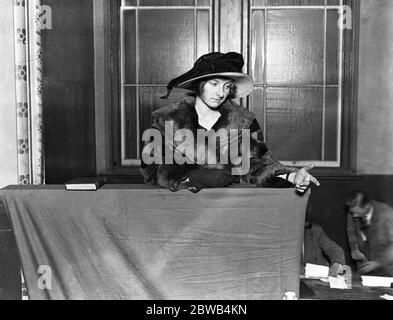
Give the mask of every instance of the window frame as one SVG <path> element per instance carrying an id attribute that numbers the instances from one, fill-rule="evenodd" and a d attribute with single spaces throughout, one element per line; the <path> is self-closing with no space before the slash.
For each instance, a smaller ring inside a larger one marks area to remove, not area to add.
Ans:
<path id="1" fill-rule="evenodd" d="M 214 0 L 207 0 L 211 3 L 208 5 L 197 5 L 198 0 L 193 0 L 195 5 L 179 6 L 143 6 L 139 5 L 140 0 L 137 0 L 135 6 L 121 6 L 120 11 L 120 61 L 121 68 L 119 68 L 120 76 L 120 87 L 121 97 L 120 102 L 121 122 L 120 126 L 121 138 L 121 157 L 120 161 L 122 166 L 139 166 L 141 162 L 140 158 L 141 149 L 141 145 L 137 143 L 136 150 L 138 155 L 136 159 L 126 157 L 126 128 L 125 117 L 126 109 L 125 102 L 126 88 L 135 88 L 136 99 L 135 103 L 136 113 L 136 129 L 137 141 L 141 141 L 141 131 L 140 133 L 141 124 L 139 120 L 141 111 L 139 95 L 141 89 L 149 87 L 158 88 L 165 88 L 167 83 L 154 84 L 142 83 L 140 81 L 138 66 L 140 57 L 138 51 L 140 43 L 138 32 L 139 27 L 138 16 L 144 11 L 184 11 L 193 12 L 195 21 L 194 29 L 195 31 L 194 38 L 195 44 L 193 62 L 198 58 L 197 49 L 197 41 L 198 35 L 197 30 L 198 24 L 198 12 L 208 11 L 209 15 L 209 21 L 208 32 L 210 36 L 209 43 L 209 51 L 214 47 L 213 25 L 215 21 L 213 20 L 214 14 Z M 136 67 L 136 79 L 135 83 L 128 83 L 126 80 L 126 72 L 124 36 L 125 29 L 124 26 L 125 13 L 131 11 L 135 11 L 136 27 L 136 35 L 135 39 L 136 45 L 135 59 Z"/>
<path id="2" fill-rule="evenodd" d="M 106 94 L 107 101 L 105 111 L 106 125 L 103 129 L 110 142 L 105 145 L 105 157 L 97 157 L 98 174 L 118 177 L 125 176 L 140 181 L 139 165 L 125 167 L 121 165 L 121 149 L 120 142 L 121 128 L 120 124 L 121 98 L 120 67 L 121 57 L 120 28 L 120 10 L 121 0 L 107 0 L 105 6 L 106 21 L 105 26 L 105 39 L 108 49 L 108 78 L 106 82 Z M 328 176 L 346 174 L 352 174 L 356 172 L 357 139 L 357 108 L 359 44 L 359 26 L 360 0 L 343 0 L 344 4 L 352 7 L 352 30 L 343 30 L 342 104 L 341 139 L 341 167 L 317 167 L 312 172 L 317 176 Z M 248 72 L 248 55 L 249 47 L 248 38 L 243 38 L 242 45 L 244 49 L 245 60 Z M 219 26 L 215 26 L 218 17 L 213 17 L 213 26 L 214 48 L 217 48 L 217 35 Z M 241 0 L 243 7 L 250 10 L 252 0 Z M 220 0 L 216 0 L 214 4 L 214 11 L 219 10 Z M 250 28 L 249 21 L 245 21 L 243 28 Z M 249 98 L 246 98 L 246 105 L 249 106 Z M 249 33 L 250 30 L 244 30 L 244 34 Z M 293 164 L 286 162 L 287 166 Z"/>
<path id="3" fill-rule="evenodd" d="M 343 50 L 342 101 L 341 144 L 341 165 L 337 168 L 314 168 L 313 174 L 320 177 L 328 177 L 346 175 L 351 175 L 356 173 L 357 157 L 357 119 L 358 97 L 358 77 L 359 55 L 359 35 L 360 13 L 360 0 L 344 0 L 343 4 L 351 7 L 352 11 L 352 30 L 345 29 L 343 35 Z"/>

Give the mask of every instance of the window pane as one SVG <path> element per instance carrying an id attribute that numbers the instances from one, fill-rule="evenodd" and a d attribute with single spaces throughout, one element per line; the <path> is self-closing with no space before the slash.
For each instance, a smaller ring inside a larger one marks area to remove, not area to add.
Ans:
<path id="1" fill-rule="evenodd" d="M 137 112 L 136 103 L 136 87 L 125 87 L 124 90 L 125 105 L 124 103 L 125 113 L 125 151 L 126 159 L 134 159 L 138 158 L 137 149 L 136 139 L 137 135 L 137 121 L 136 116 Z"/>
<path id="2" fill-rule="evenodd" d="M 265 114 L 264 105 L 264 95 L 265 89 L 260 87 L 260 88 L 256 87 L 253 92 L 251 96 L 250 103 L 250 111 L 254 112 L 256 116 L 256 118 L 262 130 L 264 130 L 264 112 Z"/>
<path id="3" fill-rule="evenodd" d="M 137 4 L 137 0 L 122 0 L 122 6 L 136 6 Z"/>
<path id="4" fill-rule="evenodd" d="M 340 5 L 340 0 L 327 0 L 326 3 L 328 5 Z"/>
<path id="5" fill-rule="evenodd" d="M 140 6 L 194 6 L 195 4 L 195 0 L 140 0 Z"/>
<path id="6" fill-rule="evenodd" d="M 186 91 L 179 89 L 174 89 L 167 100 L 160 99 L 160 97 L 167 93 L 166 87 L 140 87 L 139 90 L 140 109 L 141 137 L 142 137 L 144 130 L 151 128 L 152 122 L 152 112 L 160 108 L 165 106 L 179 101 L 184 95 Z M 135 140 L 129 140 L 134 142 Z"/>
<path id="7" fill-rule="evenodd" d="M 255 83 L 260 84 L 265 84 L 264 77 L 265 50 L 264 38 L 265 14 L 265 10 L 253 10 L 252 15 L 251 54 L 251 75 L 253 78 Z"/>
<path id="8" fill-rule="evenodd" d="M 195 60 L 201 56 L 210 52 L 210 15 L 209 11 L 205 10 L 198 10 L 197 13 L 197 55 L 195 58 Z"/>
<path id="9" fill-rule="evenodd" d="M 338 79 L 339 49 L 339 34 L 340 30 L 338 26 L 339 16 L 337 10 L 327 10 L 327 33 L 326 37 L 327 41 L 326 46 L 327 51 L 326 54 L 326 80 L 327 84 L 332 84 L 337 85 L 339 81 Z"/>
<path id="10" fill-rule="evenodd" d="M 338 122 L 338 102 L 338 88 L 326 88 L 326 96 L 325 119 L 325 161 L 337 161 L 338 159 L 337 151 L 338 137 L 338 130 L 337 126 Z"/>
<path id="11" fill-rule="evenodd" d="M 307 10 L 286 10 L 269 10 L 267 21 L 267 78 L 268 84 L 323 84 L 324 31 L 324 10 L 311 9 Z"/>
<path id="12" fill-rule="evenodd" d="M 188 71 L 193 66 L 194 60 L 195 34 L 194 30 L 195 28 L 194 10 L 141 10 L 139 13 L 139 26 L 140 30 L 139 35 L 140 39 L 139 44 L 139 83 L 144 84 L 167 84 L 168 81 L 184 72 Z"/>
<path id="13" fill-rule="evenodd" d="M 124 59 L 125 63 L 124 76 L 125 82 L 128 84 L 136 84 L 136 58 L 135 60 L 136 52 L 136 41 L 135 32 L 136 28 L 135 11 L 133 10 L 128 10 L 124 12 Z"/>
<path id="14" fill-rule="evenodd" d="M 267 0 L 267 5 L 274 6 L 300 6 L 305 5 L 303 6 L 309 5 L 307 6 L 318 5 L 324 5 L 325 0 Z"/>
<path id="15" fill-rule="evenodd" d="M 211 0 L 197 0 L 197 5 L 200 6 L 211 6 Z"/>
<path id="16" fill-rule="evenodd" d="M 272 151 L 276 159 L 283 160 L 299 161 L 306 160 L 321 160 L 321 151 L 323 95 L 323 88 L 267 88 L 267 135 L 266 139 L 269 147 Z"/>

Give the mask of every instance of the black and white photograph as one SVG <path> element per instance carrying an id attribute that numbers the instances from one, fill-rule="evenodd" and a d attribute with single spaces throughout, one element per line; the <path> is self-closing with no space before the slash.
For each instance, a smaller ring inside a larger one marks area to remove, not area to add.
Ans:
<path id="1" fill-rule="evenodd" d="M 249 317 L 256 302 L 280 301 L 284 306 L 302 301 L 341 300 L 393 300 L 393 0 L 0 0 L 0 300 L 34 301 L 41 300 L 119 300 L 135 302 L 146 319 L 235 318 Z"/>

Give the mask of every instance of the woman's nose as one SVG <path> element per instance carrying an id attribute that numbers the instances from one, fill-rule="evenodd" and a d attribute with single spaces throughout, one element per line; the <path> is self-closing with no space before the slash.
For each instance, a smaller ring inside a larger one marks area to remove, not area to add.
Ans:
<path id="1" fill-rule="evenodd" d="M 224 96 L 224 88 L 223 87 L 219 87 L 218 89 L 217 87 L 217 96 L 221 98 Z"/>

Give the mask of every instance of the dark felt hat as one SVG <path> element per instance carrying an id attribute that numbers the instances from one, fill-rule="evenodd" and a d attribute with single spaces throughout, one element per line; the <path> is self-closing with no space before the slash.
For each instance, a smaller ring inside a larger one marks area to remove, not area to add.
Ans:
<path id="1" fill-rule="evenodd" d="M 170 81 L 167 86 L 168 91 L 167 95 L 162 97 L 162 99 L 168 98 L 172 89 L 174 88 L 193 89 L 193 85 L 195 81 L 216 76 L 219 77 L 224 77 L 232 79 L 235 83 L 237 88 L 235 93 L 234 98 L 240 98 L 246 96 L 252 92 L 254 83 L 250 76 L 242 72 L 242 69 L 244 65 L 244 61 L 242 56 L 235 52 L 230 52 L 225 54 L 217 52 L 213 52 L 202 56 L 196 61 L 192 69 L 180 76 Z"/>

